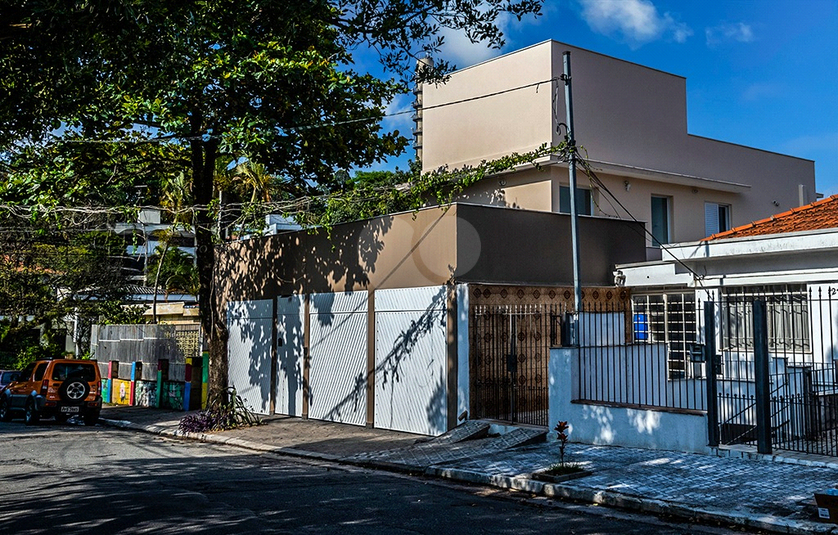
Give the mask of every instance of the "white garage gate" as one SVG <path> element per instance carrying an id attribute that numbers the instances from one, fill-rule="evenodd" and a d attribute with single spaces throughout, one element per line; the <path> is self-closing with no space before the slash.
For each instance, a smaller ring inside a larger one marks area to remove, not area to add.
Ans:
<path id="1" fill-rule="evenodd" d="M 259 414 L 270 414 L 271 363 L 273 300 L 258 300 L 256 301 L 239 301 L 229 302 L 227 307 L 228 343 L 228 377 L 230 385 L 234 387 L 248 408 Z"/>
<path id="2" fill-rule="evenodd" d="M 447 431 L 447 299 L 446 286 L 382 290 L 375 291 L 375 427 L 429 435 L 438 435 Z"/>
<path id="3" fill-rule="evenodd" d="M 309 418 L 359 425 L 366 425 L 367 399 L 367 321 L 368 295 L 366 291 L 355 292 L 310 294 L 310 360 L 309 383 Z"/>
<path id="4" fill-rule="evenodd" d="M 275 413 L 293 416 L 303 416 L 303 392 L 304 388 L 303 377 L 304 364 L 305 318 L 304 297 L 299 294 L 287 297 L 277 298 L 277 387 Z"/>

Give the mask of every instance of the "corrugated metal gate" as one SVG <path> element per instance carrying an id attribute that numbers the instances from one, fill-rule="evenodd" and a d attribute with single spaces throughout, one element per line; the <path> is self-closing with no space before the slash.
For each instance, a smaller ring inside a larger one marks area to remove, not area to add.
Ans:
<path id="1" fill-rule="evenodd" d="M 502 305 L 498 306 L 475 306 L 471 308 L 470 403 L 473 418 L 487 418 L 543 426 L 548 426 L 548 379 L 549 347 L 556 342 L 560 332 L 560 322 L 557 309 L 544 305 L 524 305 L 512 306 Z"/>
<path id="2" fill-rule="evenodd" d="M 309 383 L 309 418 L 361 425 L 366 425 L 367 395 L 367 325 L 368 295 L 366 291 L 357 292 L 312 294 L 310 302 L 310 360 Z"/>
<path id="3" fill-rule="evenodd" d="M 375 371 L 375 427 L 431 435 L 439 435 L 447 430 L 447 343 L 446 286 L 375 291 L 376 364 Z"/>
<path id="4" fill-rule="evenodd" d="M 295 295 L 288 297 L 277 298 L 277 387 L 275 409 L 275 413 L 295 416 L 302 416 L 304 387 L 303 375 L 304 365 L 305 318 L 304 297 L 300 295 Z"/>
<path id="5" fill-rule="evenodd" d="M 270 414 L 271 361 L 273 308 L 273 300 L 260 300 L 258 301 L 241 301 L 228 303 L 227 315 L 228 333 L 228 375 L 229 381 L 247 406 L 258 414 Z"/>

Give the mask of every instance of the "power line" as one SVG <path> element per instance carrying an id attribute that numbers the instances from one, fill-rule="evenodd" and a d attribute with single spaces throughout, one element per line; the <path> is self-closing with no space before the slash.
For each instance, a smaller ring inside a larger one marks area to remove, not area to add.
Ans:
<path id="1" fill-rule="evenodd" d="M 365 117 L 340 121 L 319 122 L 312 124 L 291 126 L 284 130 L 309 130 L 321 128 L 376 121 L 387 118 L 415 113 L 415 111 L 427 111 L 489 98 L 558 81 L 557 76 L 547 79 L 493 92 L 425 107 L 421 107 L 388 113 L 373 117 Z M 176 139 L 187 141 L 201 140 L 206 141 L 214 137 L 219 138 L 208 133 L 198 135 L 180 136 L 173 134 L 154 138 L 136 139 L 125 138 L 117 139 L 89 139 L 63 140 L 68 143 L 89 144 L 106 144 L 115 143 L 140 144 L 164 142 Z"/>

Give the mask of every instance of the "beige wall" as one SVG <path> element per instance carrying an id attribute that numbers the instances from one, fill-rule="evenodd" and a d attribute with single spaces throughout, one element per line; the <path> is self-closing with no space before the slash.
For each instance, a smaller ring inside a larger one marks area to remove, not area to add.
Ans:
<path id="1" fill-rule="evenodd" d="M 527 152 L 550 140 L 552 124 L 551 102 L 555 85 L 551 83 L 550 48 L 531 47 L 475 67 L 462 70 L 454 74 L 451 81 L 443 85 L 423 85 L 423 170 L 433 170 L 443 165 L 459 167 L 466 163 L 473 163 L 506 155 L 512 152 Z M 440 104 L 462 101 L 483 95 L 500 92 L 545 80 L 543 85 L 512 91 L 491 97 L 433 109 Z"/>
<path id="2" fill-rule="evenodd" d="M 455 282 L 479 282 L 557 285 L 572 283 L 569 216 L 541 211 L 513 210 L 478 205 L 454 204 L 447 209 L 433 208 L 337 226 L 330 232 L 311 234 L 304 231 L 225 244 L 217 249 L 218 259 L 215 283 L 224 308 L 227 300 L 271 299 L 281 295 L 434 286 Z M 639 224 L 596 218 L 585 218 L 580 226 L 581 256 L 584 267 L 582 280 L 587 286 L 612 284 L 614 264 L 643 261 L 644 249 Z"/>
<path id="3" fill-rule="evenodd" d="M 638 220 L 650 221 L 651 194 L 672 197 L 672 241 L 685 241 L 705 238 L 704 201 L 731 205 L 732 226 L 739 226 L 815 200 L 814 162 L 688 134 L 686 116 L 686 82 L 684 78 L 549 40 L 454 73 L 447 85 L 423 87 L 425 107 L 499 91 L 562 75 L 564 50 L 571 51 L 576 138 L 605 184 Z M 561 141 L 555 124 L 565 121 L 563 84 L 556 82 L 424 112 L 424 170 L 431 170 L 445 164 L 456 167 Z M 461 200 L 534 210 L 557 211 L 559 206 L 559 185 L 568 183 L 566 166 L 556 165 L 536 172 L 533 168 L 484 180 L 466 192 Z M 611 207 L 604 192 L 598 193 L 600 215 L 627 217 L 622 211 Z M 589 187 L 588 178 L 579 173 L 579 187 Z M 805 196 L 801 199 L 799 185 L 804 185 Z M 631 191 L 626 191 L 624 181 L 631 182 Z"/>

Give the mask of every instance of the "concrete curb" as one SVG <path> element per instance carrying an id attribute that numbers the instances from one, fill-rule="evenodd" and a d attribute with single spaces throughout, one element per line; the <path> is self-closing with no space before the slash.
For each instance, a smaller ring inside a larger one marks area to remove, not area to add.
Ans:
<path id="1" fill-rule="evenodd" d="M 838 535 L 838 525 L 786 519 L 768 516 L 707 509 L 671 502 L 627 495 L 612 491 L 581 488 L 572 484 L 574 480 L 564 483 L 550 483 L 530 479 L 528 474 L 512 476 L 488 474 L 481 472 L 438 465 L 423 467 L 383 461 L 369 460 L 357 461 L 329 454 L 307 451 L 294 448 L 270 446 L 233 437 L 225 437 L 214 434 L 183 432 L 153 425 L 141 425 L 126 421 L 100 418 L 100 422 L 107 426 L 211 443 L 235 446 L 255 451 L 278 454 L 409 474 L 448 479 L 460 482 L 520 491 L 548 497 L 658 515 L 669 515 L 688 520 L 720 523 L 781 533 L 798 534 L 829 534 Z"/>

